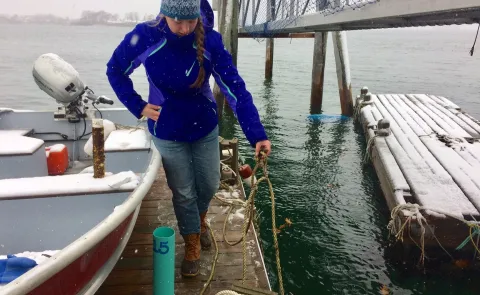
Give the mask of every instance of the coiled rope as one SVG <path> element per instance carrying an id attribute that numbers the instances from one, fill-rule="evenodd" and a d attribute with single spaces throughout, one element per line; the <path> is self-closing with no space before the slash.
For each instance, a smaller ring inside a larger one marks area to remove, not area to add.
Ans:
<path id="1" fill-rule="evenodd" d="M 262 182 L 267 182 L 268 184 L 272 205 L 272 230 L 275 249 L 277 270 L 279 283 L 280 294 L 284 295 L 283 279 L 282 276 L 277 235 L 275 207 L 275 198 L 272 184 L 268 176 L 267 161 L 267 157 L 264 151 L 260 151 L 260 156 L 255 157 L 256 164 L 253 170 L 251 184 L 252 188 L 249 196 L 246 201 L 235 199 L 229 200 L 216 196 L 215 198 L 226 205 L 230 206 L 230 208 L 224 222 L 223 233 L 224 241 L 233 246 L 243 241 L 243 267 L 242 284 L 244 284 L 247 271 L 247 256 L 246 237 L 252 222 L 254 211 L 254 203 L 255 197 L 258 191 L 258 185 Z M 226 226 L 229 216 L 232 212 L 235 206 L 240 206 L 245 208 L 244 219 L 242 229 L 242 238 L 235 242 L 231 242 L 226 239 Z M 215 256 L 212 262 L 212 270 L 209 278 L 199 294 L 203 295 L 210 284 L 214 274 L 218 255 L 218 245 L 211 228 L 207 223 L 208 230 L 215 246 Z M 233 290 L 223 290 L 215 294 L 218 295 L 241 295 Z M 260 167 L 263 171 L 262 177 L 255 182 L 255 174 Z"/>

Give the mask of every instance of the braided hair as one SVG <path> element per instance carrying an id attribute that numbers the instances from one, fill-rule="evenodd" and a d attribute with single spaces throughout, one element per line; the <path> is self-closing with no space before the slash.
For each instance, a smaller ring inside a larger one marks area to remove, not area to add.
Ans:
<path id="1" fill-rule="evenodd" d="M 204 41 L 205 33 L 203 25 L 202 18 L 200 17 L 199 16 L 197 25 L 195 29 L 195 40 L 197 47 L 197 60 L 199 64 L 200 69 L 196 80 L 192 85 L 189 86 L 192 88 L 199 88 L 203 85 L 205 78 L 205 70 L 203 65 L 204 61 L 204 54 L 205 50 L 204 45 Z"/>

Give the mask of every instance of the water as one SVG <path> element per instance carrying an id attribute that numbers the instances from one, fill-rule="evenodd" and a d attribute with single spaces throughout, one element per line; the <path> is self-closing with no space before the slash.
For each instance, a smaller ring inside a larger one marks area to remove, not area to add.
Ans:
<path id="1" fill-rule="evenodd" d="M 239 70 L 253 96 L 273 146 L 269 169 L 276 196 L 277 227 L 290 217 L 294 225 L 279 235 L 284 285 L 288 294 L 380 294 L 380 288 L 384 285 L 390 290 L 390 294 L 479 294 L 480 286 L 474 281 L 477 274 L 452 272 L 448 266 L 438 271 L 429 270 L 424 274 L 393 263 L 387 254 L 388 236 L 386 228 L 389 216 L 374 169 L 362 165 L 365 147 L 364 137 L 351 121 L 336 123 L 310 122 L 307 118 L 309 114 L 310 86 L 313 41 L 303 39 L 291 40 L 285 39 L 277 40 L 275 45 L 274 78 L 271 83 L 263 82 L 265 45 L 249 39 L 241 39 L 239 46 Z M 441 28 L 403 29 L 347 32 L 354 94 L 358 94 L 361 87 L 367 85 L 373 93 L 427 93 L 446 96 L 475 117 L 480 118 L 480 52 L 476 52 L 473 57 L 468 54 L 475 36 L 476 26 L 455 26 Z M 52 109 L 56 103 L 37 88 L 31 76 L 32 62 L 40 55 L 47 52 L 57 53 L 73 65 L 92 89 L 114 99 L 120 107 L 105 77 L 106 63 L 115 47 L 129 28 L 105 27 L 76 27 L 41 25 L 0 25 L 0 106 L 22 109 Z M 256 199 L 261 219 L 261 236 L 268 270 L 273 286 L 277 291 L 276 268 L 271 233 L 270 201 L 266 190 L 263 186 Z M 331 38 L 329 38 L 323 109 L 325 114 L 338 114 L 340 110 Z M 241 151 L 252 165 L 253 150 L 248 146 L 238 125 L 231 126 L 232 117 L 227 115 L 222 124 L 222 135 L 227 137 L 238 136 L 241 140 Z M 148 92 L 145 74 L 141 68 L 134 73 L 133 78 L 137 91 L 145 98 Z"/>

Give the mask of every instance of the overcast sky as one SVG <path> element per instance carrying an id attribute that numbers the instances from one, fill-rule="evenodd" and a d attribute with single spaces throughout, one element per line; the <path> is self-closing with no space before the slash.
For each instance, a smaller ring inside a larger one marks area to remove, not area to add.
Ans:
<path id="1" fill-rule="evenodd" d="M 7 1 L 5 0 L 0 10 L 0 14 L 17 14 L 22 15 L 50 13 L 64 17 L 78 18 L 83 10 L 104 10 L 111 13 L 117 13 L 122 16 L 127 12 L 134 11 L 138 12 L 142 16 L 146 14 L 157 14 L 160 7 L 161 0 L 75 0 L 15 0 Z"/>

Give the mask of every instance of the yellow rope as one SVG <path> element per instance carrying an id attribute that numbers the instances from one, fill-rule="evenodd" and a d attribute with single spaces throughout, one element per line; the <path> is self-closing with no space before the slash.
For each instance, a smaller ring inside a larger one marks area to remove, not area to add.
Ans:
<path id="1" fill-rule="evenodd" d="M 272 230 L 275 248 L 276 260 L 279 282 L 280 294 L 284 295 L 283 278 L 282 278 L 277 235 L 277 230 L 275 218 L 275 198 L 271 181 L 268 177 L 267 162 L 267 155 L 262 151 L 261 153 L 261 157 L 255 157 L 256 164 L 253 170 L 251 183 L 252 187 L 249 197 L 245 202 L 238 200 L 226 200 L 217 196 L 214 198 L 231 207 L 230 208 L 224 221 L 223 230 L 223 236 L 226 243 L 233 246 L 243 241 L 243 268 L 242 283 L 246 282 L 245 281 L 247 270 L 247 257 L 246 236 L 251 225 L 254 212 L 254 202 L 256 194 L 258 191 L 258 185 L 265 180 L 268 184 L 272 205 Z M 226 226 L 229 216 L 236 205 L 240 205 L 245 208 L 244 220 L 242 227 L 242 238 L 235 242 L 228 241 L 226 237 Z M 211 228 L 207 225 L 215 245 L 216 251 L 215 258 L 212 262 L 212 270 L 209 279 L 202 289 L 200 294 L 203 294 L 210 284 L 214 274 L 218 255 L 218 246 Z M 263 176 L 254 184 L 254 176 L 259 168 L 262 168 L 263 172 Z M 291 224 L 289 220 L 288 222 L 289 226 Z M 228 292 L 230 290 L 224 290 L 224 291 Z"/>
<path id="2" fill-rule="evenodd" d="M 354 111 L 353 117 L 354 121 L 358 121 L 361 110 L 363 107 L 369 104 L 369 102 L 364 102 L 366 101 L 362 100 L 355 106 Z"/>
<path id="3" fill-rule="evenodd" d="M 478 254 L 480 254 L 480 250 L 476 244 L 477 243 L 473 240 L 472 231 L 475 226 L 476 227 L 478 231 L 478 229 L 480 229 L 480 227 L 477 225 L 479 224 L 469 224 L 470 230 L 469 228 L 469 233 L 470 239 L 472 243 Z"/>
<path id="4" fill-rule="evenodd" d="M 203 295 L 206 290 L 210 284 L 212 279 L 213 279 L 214 272 L 216 265 L 216 264 L 218 257 L 219 252 L 218 249 L 218 245 L 213 233 L 213 231 L 208 223 L 206 223 L 206 225 L 210 233 L 211 238 L 213 241 L 216 249 L 215 256 L 212 262 L 212 270 L 207 282 L 202 289 L 200 293 L 200 295 Z"/>
<path id="5" fill-rule="evenodd" d="M 368 140 L 365 155 L 363 161 L 364 164 L 368 164 L 369 160 L 373 159 L 372 158 L 373 148 L 375 142 L 374 141 L 377 136 L 378 135 L 374 135 Z"/>

